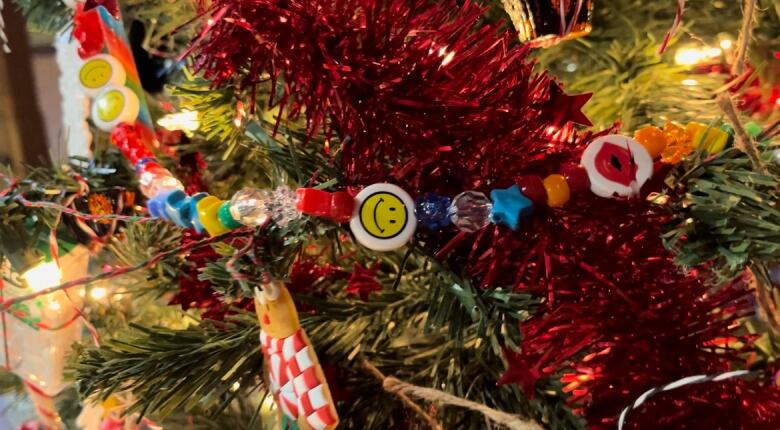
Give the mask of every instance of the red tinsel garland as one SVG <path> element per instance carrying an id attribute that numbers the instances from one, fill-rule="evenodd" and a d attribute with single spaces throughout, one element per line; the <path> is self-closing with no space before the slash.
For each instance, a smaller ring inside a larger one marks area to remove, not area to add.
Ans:
<path id="1" fill-rule="evenodd" d="M 513 184 L 519 175 L 556 173 L 563 163 L 576 161 L 590 136 L 574 134 L 572 122 L 588 123 L 579 110 L 588 96 L 569 96 L 546 74 L 534 74 L 527 48 L 514 42 L 514 34 L 480 22 L 481 9 L 470 2 L 458 7 L 453 1 L 401 0 L 214 0 L 212 17 L 194 48 L 196 66 L 218 84 L 238 83 L 248 87 L 270 78 L 274 89 L 280 81 L 283 93 L 271 97 L 293 116 L 305 112 L 311 135 L 320 130 L 345 136 L 340 156 L 349 185 L 364 185 L 383 180 L 393 181 L 413 193 L 438 192 L 451 196 L 468 189 L 484 191 Z M 725 348 L 725 342 L 736 337 L 749 345 L 750 338 L 734 335 L 738 318 L 751 312 L 749 293 L 739 282 L 711 292 L 695 272 L 681 275 L 661 243 L 662 225 L 669 219 L 663 209 L 639 199 L 631 202 L 600 198 L 588 193 L 575 197 L 564 209 L 542 209 L 516 233 L 495 225 L 476 233 L 422 237 L 428 246 L 440 248 L 438 256 L 480 282 L 482 286 L 507 285 L 547 296 L 546 307 L 523 327 L 522 353 L 508 353 L 510 368 L 503 382 L 520 382 L 531 395 L 539 378 L 562 377 L 572 402 L 594 428 L 611 428 L 620 410 L 648 388 L 691 374 L 719 372 L 742 364 L 735 350 Z M 747 381 L 700 386 L 654 398 L 628 422 L 635 428 L 761 428 L 769 423 L 780 429 L 779 391 Z M 656 175 L 656 184 L 645 186 L 645 191 L 658 190 L 662 175 Z"/>

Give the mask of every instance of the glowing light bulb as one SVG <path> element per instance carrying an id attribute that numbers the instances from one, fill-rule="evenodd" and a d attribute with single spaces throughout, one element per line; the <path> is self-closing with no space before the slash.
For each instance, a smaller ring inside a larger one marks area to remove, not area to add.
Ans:
<path id="1" fill-rule="evenodd" d="M 172 131 L 178 131 L 176 130 L 192 132 L 195 131 L 199 128 L 199 116 L 197 111 L 183 110 L 180 112 L 169 114 L 164 116 L 157 121 L 158 125 Z"/>
<path id="2" fill-rule="evenodd" d="M 733 44 L 733 42 L 731 39 L 725 38 L 719 42 L 720 47 L 724 50 L 728 50 L 732 48 Z"/>
<path id="3" fill-rule="evenodd" d="M 722 56 L 722 50 L 717 47 L 685 47 L 678 50 L 675 54 L 675 63 L 681 65 L 692 66 Z"/>
<path id="4" fill-rule="evenodd" d="M 694 79 L 686 79 L 680 82 L 686 86 L 694 86 L 698 85 L 698 81 Z"/>
<path id="5" fill-rule="evenodd" d="M 107 292 L 106 288 L 100 287 L 95 287 L 90 290 L 90 297 L 95 300 L 99 300 L 104 298 L 107 296 Z"/>
<path id="6" fill-rule="evenodd" d="M 61 281 L 61 272 L 55 261 L 50 262 L 45 262 L 37 265 L 25 272 L 22 276 L 30 288 L 35 292 L 59 285 Z"/>

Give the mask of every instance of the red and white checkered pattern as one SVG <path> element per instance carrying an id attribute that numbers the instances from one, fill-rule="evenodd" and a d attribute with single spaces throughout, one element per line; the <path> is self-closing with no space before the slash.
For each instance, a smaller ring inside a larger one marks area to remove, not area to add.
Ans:
<path id="1" fill-rule="evenodd" d="M 318 373 L 319 366 L 303 333 L 302 328 L 287 338 L 276 339 L 261 331 L 260 336 L 261 345 L 269 367 L 271 389 L 272 389 L 284 414 L 295 421 L 301 416 L 305 417 L 307 424 L 315 430 L 323 430 L 337 422 L 336 418 L 331 412 L 331 407 L 329 403 L 330 396 L 325 381 L 319 380 Z"/>

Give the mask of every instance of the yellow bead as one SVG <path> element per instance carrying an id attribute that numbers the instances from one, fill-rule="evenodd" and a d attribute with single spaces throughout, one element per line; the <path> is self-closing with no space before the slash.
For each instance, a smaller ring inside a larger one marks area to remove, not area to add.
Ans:
<path id="1" fill-rule="evenodd" d="M 696 122 L 690 122 L 686 127 L 687 132 L 692 136 L 692 143 L 694 147 L 698 147 L 703 146 L 706 152 L 711 155 L 721 152 L 725 147 L 729 139 L 729 133 L 714 127 L 710 127 L 704 124 Z"/>
<path id="2" fill-rule="evenodd" d="M 544 187 L 547 193 L 547 203 L 549 207 L 560 207 L 570 200 L 570 190 L 565 178 L 561 175 L 557 174 L 547 176 L 543 181 Z"/>
<path id="3" fill-rule="evenodd" d="M 635 132 L 634 137 L 648 152 L 652 158 L 656 158 L 661 155 L 668 144 L 668 138 L 660 128 L 648 125 L 639 129 Z"/>
<path id="4" fill-rule="evenodd" d="M 230 231 L 218 220 L 218 212 L 220 207 L 224 201 L 212 196 L 207 196 L 197 202 L 196 206 L 198 214 L 198 218 L 200 223 L 210 236 L 217 236 Z"/>

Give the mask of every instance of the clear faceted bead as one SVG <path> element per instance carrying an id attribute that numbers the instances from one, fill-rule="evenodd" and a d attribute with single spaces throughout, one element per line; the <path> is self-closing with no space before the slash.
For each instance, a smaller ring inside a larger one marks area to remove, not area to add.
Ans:
<path id="1" fill-rule="evenodd" d="M 271 199 L 270 193 L 266 190 L 262 190 L 253 188 L 243 188 L 232 196 L 229 205 L 229 210 L 232 217 L 238 222 L 244 225 L 251 226 L 260 226 L 265 224 L 269 217 L 266 206 Z"/>
<path id="2" fill-rule="evenodd" d="M 158 167 L 154 167 L 156 168 L 144 169 L 139 176 L 139 186 L 142 193 L 148 197 L 153 197 L 163 190 L 172 189 L 178 189 L 183 190 L 184 188 L 183 184 L 171 174 L 171 172 L 164 168 Z"/>
<path id="3" fill-rule="evenodd" d="M 296 209 L 297 201 L 297 195 L 295 191 L 291 189 L 286 185 L 281 185 L 274 190 L 270 199 L 266 204 L 266 208 L 269 214 L 275 223 L 283 227 L 287 225 L 292 221 L 301 217 L 301 213 Z"/>
<path id="4" fill-rule="evenodd" d="M 487 226 L 490 222 L 492 208 L 492 204 L 489 198 L 483 193 L 476 191 L 466 191 L 454 197 L 449 209 L 450 219 L 455 226 L 462 231 L 467 232 L 475 232 Z"/>

